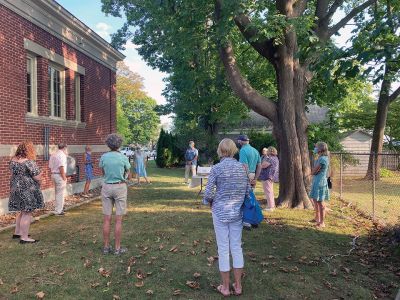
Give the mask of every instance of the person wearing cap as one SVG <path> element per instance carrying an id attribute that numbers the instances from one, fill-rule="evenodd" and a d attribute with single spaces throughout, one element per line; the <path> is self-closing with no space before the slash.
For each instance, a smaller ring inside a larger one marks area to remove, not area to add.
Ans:
<path id="1" fill-rule="evenodd" d="M 253 147 L 249 143 L 249 139 L 247 135 L 239 135 L 237 140 L 240 147 L 239 156 L 239 160 L 244 166 L 246 170 L 252 186 L 255 186 L 257 180 L 260 174 L 261 170 L 261 159 L 258 151 Z"/>
<path id="2" fill-rule="evenodd" d="M 51 172 L 51 176 L 55 186 L 55 209 L 54 213 L 58 216 L 65 216 L 64 209 L 64 199 L 67 180 L 66 172 L 67 168 L 67 145 L 64 143 L 58 143 L 58 151 L 52 154 L 49 160 L 49 167 Z"/>

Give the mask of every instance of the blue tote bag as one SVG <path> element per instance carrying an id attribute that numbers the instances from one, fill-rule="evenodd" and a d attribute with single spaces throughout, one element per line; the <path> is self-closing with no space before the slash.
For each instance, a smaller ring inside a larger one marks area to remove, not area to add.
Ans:
<path id="1" fill-rule="evenodd" d="M 252 225 L 257 225 L 261 223 L 264 218 L 260 207 L 258 202 L 252 189 L 250 189 L 249 196 L 250 197 L 246 197 L 242 206 L 243 214 L 243 221 Z"/>

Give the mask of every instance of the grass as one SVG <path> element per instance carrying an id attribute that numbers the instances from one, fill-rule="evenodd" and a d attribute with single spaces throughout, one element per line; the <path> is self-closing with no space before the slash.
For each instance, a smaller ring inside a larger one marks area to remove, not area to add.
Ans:
<path id="1" fill-rule="evenodd" d="M 129 248 L 129 254 L 119 257 L 101 255 L 101 202 L 97 201 L 70 211 L 65 218 L 50 217 L 32 225 L 31 233 L 34 238 L 40 238 L 40 243 L 33 245 L 21 245 L 11 239 L 11 231 L 0 233 L 0 299 L 33 299 L 38 292 L 43 292 L 46 299 L 214 299 L 220 299 L 214 288 L 219 282 L 218 263 L 212 260 L 217 254 L 210 212 L 196 197 L 197 191 L 189 189 L 182 184 L 183 170 L 171 169 L 157 169 L 150 165 L 149 172 L 154 184 L 129 188 L 129 212 L 124 221 L 124 237 L 123 244 Z M 372 299 L 376 297 L 394 298 L 397 287 L 398 277 L 388 270 L 387 265 L 399 267 L 398 259 L 391 257 L 389 262 L 387 252 L 367 241 L 367 235 L 372 227 L 370 222 L 357 216 L 350 208 L 342 207 L 340 203 L 332 201 L 326 229 L 319 231 L 306 221 L 312 218 L 312 211 L 278 209 L 256 230 L 243 233 L 245 260 L 244 299 Z M 359 235 L 357 249 L 347 256 L 353 237 Z M 186 281 L 192 281 L 200 287 L 195 289 L 188 286 Z M 260 186 L 255 193 L 261 198 Z M 194 273 L 199 273 L 201 277 L 195 278 Z"/>
<path id="2" fill-rule="evenodd" d="M 384 222 L 391 225 L 398 223 L 400 219 L 400 172 L 396 172 L 396 176 L 388 178 L 382 178 L 376 182 L 375 189 L 375 217 Z M 346 201 L 355 204 L 356 206 L 367 214 L 372 216 L 373 207 L 372 192 L 372 181 L 361 178 L 343 178 L 343 193 L 342 198 Z M 335 177 L 334 190 L 338 194 L 340 191 L 340 182 Z"/>

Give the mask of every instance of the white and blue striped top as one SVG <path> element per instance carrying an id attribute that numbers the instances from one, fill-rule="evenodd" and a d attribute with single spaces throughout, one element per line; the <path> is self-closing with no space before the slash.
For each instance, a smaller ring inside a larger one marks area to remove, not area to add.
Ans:
<path id="1" fill-rule="evenodd" d="M 223 158 L 221 162 L 212 167 L 208 180 L 203 200 L 204 205 L 212 202 L 212 212 L 216 215 L 220 222 L 231 222 L 236 221 L 242 218 L 242 213 L 241 209 L 245 196 L 249 196 L 250 184 L 246 172 L 242 164 L 232 158 Z"/>

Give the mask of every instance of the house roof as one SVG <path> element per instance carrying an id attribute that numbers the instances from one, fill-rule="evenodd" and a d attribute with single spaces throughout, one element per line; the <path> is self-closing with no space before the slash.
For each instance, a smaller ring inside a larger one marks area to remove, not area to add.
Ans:
<path id="1" fill-rule="evenodd" d="M 245 129 L 248 128 L 257 128 L 268 127 L 266 128 L 272 127 L 271 122 L 265 117 L 259 114 L 254 111 L 250 111 L 248 118 L 241 122 L 241 127 Z M 326 120 L 329 109 L 325 107 L 321 107 L 316 105 L 309 105 L 307 108 L 306 115 L 308 119 L 311 124 L 317 124 L 322 122 Z"/>
<path id="2" fill-rule="evenodd" d="M 341 138 L 340 139 L 342 140 L 356 133 L 359 133 L 367 136 L 371 138 L 373 137 L 372 134 L 371 134 L 366 131 L 359 129 L 357 130 L 355 130 L 347 131 L 341 134 Z"/>

